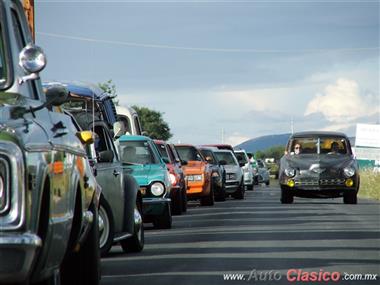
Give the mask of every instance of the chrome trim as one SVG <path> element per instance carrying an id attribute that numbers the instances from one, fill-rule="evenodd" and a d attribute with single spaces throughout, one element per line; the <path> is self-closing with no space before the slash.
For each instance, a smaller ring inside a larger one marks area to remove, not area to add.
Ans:
<path id="1" fill-rule="evenodd" d="M 23 245 L 36 247 L 40 247 L 42 246 L 42 242 L 41 238 L 34 234 L 28 233 L 23 233 L 25 234 L 16 235 L 12 234 L 6 235 L 1 235 L 0 238 L 0 248 L 4 245 Z"/>
<path id="2" fill-rule="evenodd" d="M 133 235 L 129 233 L 125 233 L 127 234 L 124 234 L 120 236 L 114 238 L 113 240 L 114 242 L 118 242 L 127 238 L 131 237 Z"/>
<path id="3" fill-rule="evenodd" d="M 25 170 L 24 159 L 23 154 L 20 148 L 15 144 L 11 142 L 7 141 L 0 141 L 0 155 L 7 157 L 10 168 L 11 173 L 10 182 L 11 187 L 10 192 L 10 197 L 11 203 L 10 208 L 7 214 L 3 216 L 0 216 L 1 231 L 10 230 L 15 230 L 20 228 L 24 224 L 25 220 Z"/>
<path id="4" fill-rule="evenodd" d="M 0 163 L 2 163 L 4 164 L 6 173 L 4 178 L 5 190 L 4 188 L 5 205 L 3 209 L 1 210 L 0 208 L 0 215 L 8 211 L 10 206 L 10 200 L 11 202 L 10 195 L 10 182 L 9 180 L 11 176 L 10 173 L 9 166 L 10 166 L 8 161 L 5 159 L 1 157 L 0 158 Z"/>

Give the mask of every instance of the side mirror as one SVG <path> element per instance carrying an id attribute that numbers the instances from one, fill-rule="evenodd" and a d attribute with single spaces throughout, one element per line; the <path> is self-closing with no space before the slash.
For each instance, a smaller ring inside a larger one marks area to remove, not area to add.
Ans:
<path id="1" fill-rule="evenodd" d="M 114 154 L 111 150 L 107 150 L 99 152 L 98 157 L 98 162 L 113 162 Z"/>
<path id="2" fill-rule="evenodd" d="M 125 128 L 123 122 L 119 121 L 118 121 L 113 124 L 114 135 L 114 139 L 116 139 L 125 134 Z"/>
<path id="3" fill-rule="evenodd" d="M 47 87 L 45 93 L 47 101 L 46 100 L 46 105 L 49 106 L 59 106 L 66 102 L 69 95 L 69 92 L 66 87 L 60 84 L 55 84 Z"/>
<path id="4" fill-rule="evenodd" d="M 243 162 L 239 162 L 239 166 L 242 167 L 246 166 L 245 165 L 245 163 Z"/>
<path id="5" fill-rule="evenodd" d="M 224 160 L 220 160 L 219 163 L 219 165 L 227 165 L 227 162 Z"/>
<path id="6" fill-rule="evenodd" d="M 81 131 L 76 133 L 77 137 L 78 137 L 82 144 L 87 145 L 94 143 L 94 139 L 92 131 Z"/>
<path id="7" fill-rule="evenodd" d="M 38 79 L 38 72 L 42 71 L 45 67 L 47 62 L 45 54 L 41 48 L 31 43 L 22 49 L 19 55 L 19 64 L 24 70 L 28 75 L 23 77 L 19 79 L 19 85 L 29 80 Z"/>
<path id="8" fill-rule="evenodd" d="M 212 162 L 212 158 L 210 156 L 206 156 L 205 159 L 208 163 L 211 163 Z"/>
<path id="9" fill-rule="evenodd" d="M 181 165 L 183 166 L 188 164 L 188 162 L 184 160 L 181 160 Z"/>

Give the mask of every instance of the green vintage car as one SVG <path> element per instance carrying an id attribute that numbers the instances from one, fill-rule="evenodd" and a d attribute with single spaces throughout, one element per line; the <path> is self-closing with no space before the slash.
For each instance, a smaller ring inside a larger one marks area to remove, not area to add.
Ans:
<path id="1" fill-rule="evenodd" d="M 143 218 L 144 222 L 152 222 L 156 228 L 171 228 L 172 221 L 170 193 L 171 189 L 171 184 L 169 178 L 169 174 L 165 163 L 162 159 L 154 143 L 150 138 L 143 136 L 134 136 L 124 135 L 119 138 L 119 149 L 121 160 L 124 166 L 124 171 L 133 175 L 136 179 L 140 187 L 141 192 L 143 196 Z"/>
<path id="2" fill-rule="evenodd" d="M 61 104 L 68 94 L 66 89 L 61 86 L 51 86 L 44 96 L 38 73 L 47 65 L 43 51 L 32 43 L 23 8 L 20 1 L 0 0 L 0 7 L 0 284 L 12 284 L 16 283 L 29 284 L 99 284 L 100 274 L 100 262 L 98 244 L 98 206 L 100 193 L 86 158 L 86 153 L 76 133 L 69 117 L 64 114 L 51 111 L 55 105 Z M 86 139 L 78 133 L 84 143 Z"/>

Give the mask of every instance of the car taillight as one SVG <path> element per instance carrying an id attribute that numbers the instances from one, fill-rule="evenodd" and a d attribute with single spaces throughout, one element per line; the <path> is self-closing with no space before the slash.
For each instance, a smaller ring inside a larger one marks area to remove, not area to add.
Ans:
<path id="1" fill-rule="evenodd" d="M 176 175 L 172 173 L 169 174 L 170 181 L 173 186 L 176 185 L 177 181 Z"/>
<path id="2" fill-rule="evenodd" d="M 9 172 L 8 163 L 5 159 L 1 158 L 0 159 L 0 214 L 8 210 L 9 189 L 8 184 Z"/>

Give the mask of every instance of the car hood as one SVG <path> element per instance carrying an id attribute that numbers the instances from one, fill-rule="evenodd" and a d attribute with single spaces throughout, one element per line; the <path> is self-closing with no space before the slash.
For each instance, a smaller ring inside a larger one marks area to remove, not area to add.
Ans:
<path id="1" fill-rule="evenodd" d="M 155 181 L 161 181 L 166 185 L 165 180 L 166 174 L 167 168 L 166 170 L 166 165 L 152 164 L 146 164 L 144 165 L 132 165 L 124 166 L 126 172 L 134 176 L 139 185 L 140 186 L 144 186 L 148 185 L 152 182 Z"/>
<path id="2" fill-rule="evenodd" d="M 188 161 L 187 165 L 183 166 L 183 171 L 184 169 L 185 174 L 197 174 L 204 173 L 205 169 L 205 163 L 201 161 Z"/>
<path id="3" fill-rule="evenodd" d="M 297 168 L 301 170 L 308 170 L 313 165 L 318 165 L 322 168 L 342 168 L 346 166 L 353 158 L 349 155 L 333 154 L 307 154 L 303 155 L 287 155 L 285 158 L 288 166 L 293 168 Z"/>

